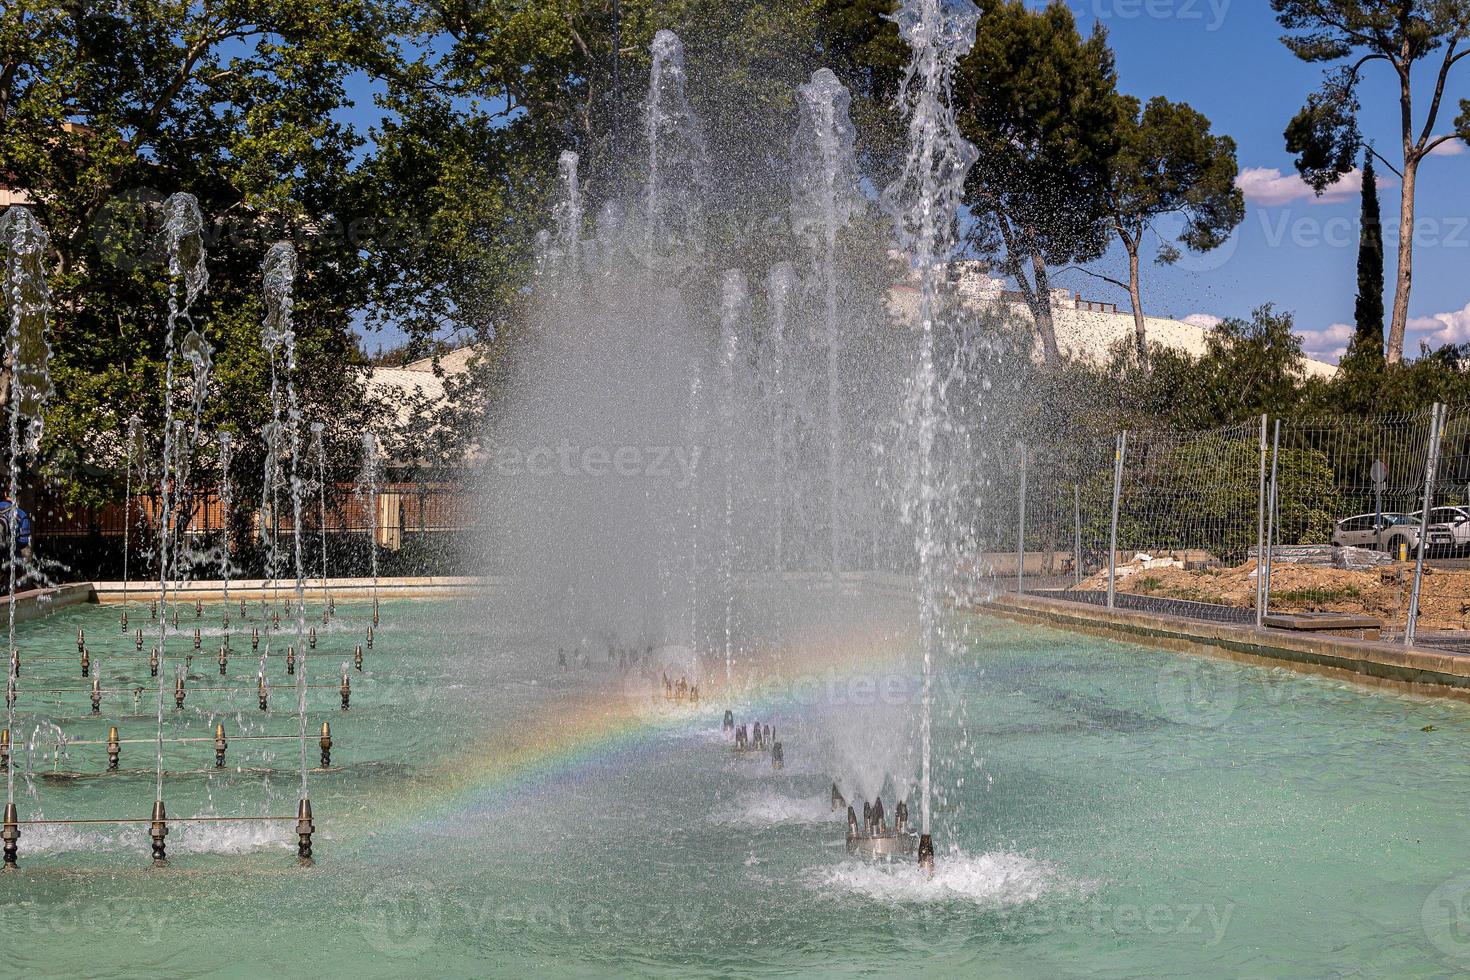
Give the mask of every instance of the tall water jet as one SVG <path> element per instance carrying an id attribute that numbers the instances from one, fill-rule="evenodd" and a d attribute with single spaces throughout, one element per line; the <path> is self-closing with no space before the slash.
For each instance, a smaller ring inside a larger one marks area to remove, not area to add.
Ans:
<path id="1" fill-rule="evenodd" d="M 301 459 L 301 415 L 294 381 L 297 371 L 296 338 L 292 321 L 297 258 L 295 248 L 289 242 L 278 242 L 268 248 L 262 267 L 262 280 L 265 309 L 261 332 L 262 345 L 272 362 L 273 405 L 280 406 L 277 381 L 284 376 L 284 419 L 277 415 L 277 422 L 284 421 L 289 449 L 289 477 L 292 512 L 292 528 L 294 583 L 293 609 L 295 614 L 297 664 L 296 679 L 300 750 L 300 803 L 308 807 L 307 763 L 307 650 L 304 593 L 305 576 L 302 533 L 304 484 Z"/>
<path id="2" fill-rule="evenodd" d="M 379 573 L 378 538 L 378 504 L 382 478 L 382 462 L 377 436 L 371 429 L 361 433 L 361 455 L 360 468 L 354 491 L 354 495 L 367 512 L 369 520 L 369 558 L 372 583 L 372 594 L 373 608 L 377 610 Z"/>
<path id="3" fill-rule="evenodd" d="M 327 478 L 326 455 L 324 443 L 324 425 L 320 422 L 313 422 L 310 427 L 311 435 L 311 449 L 316 461 L 316 482 L 318 493 L 318 517 L 321 576 L 324 616 L 330 615 L 331 601 L 329 586 L 329 567 L 327 545 L 327 523 L 326 484 Z"/>
<path id="4" fill-rule="evenodd" d="M 167 257 L 168 303 L 164 342 L 165 380 L 163 391 L 163 446 L 160 473 L 158 650 L 160 663 L 157 698 L 156 809 L 163 806 L 163 754 L 164 708 L 167 685 L 168 597 L 176 556 L 171 548 L 187 467 L 185 460 L 192 452 L 186 423 L 175 415 L 176 362 L 181 353 L 188 359 L 194 384 L 190 393 L 193 419 L 198 420 L 207 384 L 207 347 L 192 321 L 192 306 L 208 285 L 202 214 L 193 195 L 178 193 L 165 200 L 163 235 Z M 183 343 L 176 339 L 181 326 L 186 328 Z"/>
<path id="5" fill-rule="evenodd" d="M 579 174 L 579 154 L 565 150 L 560 156 L 558 170 L 563 189 L 563 197 L 554 210 L 554 217 L 557 228 L 557 244 L 567 271 L 574 278 L 582 269 L 582 235 L 584 219 L 584 206 Z"/>
<path id="6" fill-rule="evenodd" d="M 735 552 L 734 529 L 734 479 L 738 464 L 737 449 L 740 434 L 737 415 L 740 348 L 740 329 L 749 315 L 749 290 L 745 275 L 731 269 L 724 273 L 721 282 L 720 313 L 720 350 L 719 355 L 721 386 L 720 418 L 723 449 L 723 512 L 721 570 L 723 610 L 723 644 L 727 686 L 731 683 L 733 672 L 734 611 L 734 568 Z"/>
<path id="7" fill-rule="evenodd" d="M 823 328 L 826 349 L 827 507 L 830 570 L 835 583 L 841 567 L 841 502 L 843 442 L 840 396 L 841 321 L 839 316 L 836 253 L 839 236 L 863 206 L 854 147 L 856 132 L 849 115 L 851 96 L 832 71 L 819 68 L 808 83 L 798 88 L 799 124 L 792 142 L 791 208 L 793 229 L 808 250 L 822 296 Z"/>
<path id="8" fill-rule="evenodd" d="M 644 208 L 646 258 L 650 265 L 676 273 L 699 263 L 704 253 L 704 206 L 711 188 L 707 147 L 702 123 L 692 109 L 687 96 L 687 77 L 682 39 L 671 31 L 661 29 L 654 37 L 651 50 L 650 86 L 644 109 L 644 132 L 647 154 L 647 167 Z"/>
<path id="9" fill-rule="evenodd" d="M 139 468 L 139 483 L 143 481 L 142 464 L 144 457 L 143 434 L 141 421 L 135 414 L 127 419 L 125 442 L 125 503 L 123 519 L 123 610 L 121 617 L 123 631 L 127 630 L 127 608 L 129 584 L 129 567 L 133 506 L 133 476 L 135 467 Z"/>
<path id="10" fill-rule="evenodd" d="M 219 572 L 222 583 L 223 601 L 227 606 L 230 600 L 229 589 L 233 570 L 230 552 L 230 516 L 233 512 L 233 491 L 231 479 L 231 468 L 233 457 L 233 435 L 227 431 L 221 431 L 218 436 L 220 473 L 221 471 L 220 500 L 224 523 L 221 543 L 219 547 Z"/>
<path id="11" fill-rule="evenodd" d="M 935 525 L 934 445 L 941 415 L 941 391 L 935 364 L 935 334 L 945 310 L 941 289 L 956 240 L 956 218 L 967 174 L 977 159 L 976 149 L 961 136 L 952 102 L 952 79 L 957 62 L 972 49 L 980 12 L 970 0 L 904 0 L 896 18 L 901 35 L 911 52 L 900 92 L 899 107 L 906 119 L 909 144 L 901 175 L 883 191 L 882 199 L 919 278 L 919 352 L 903 417 L 912 460 L 905 496 L 905 514 L 915 526 L 919 576 L 919 637 L 922 659 L 921 769 L 921 829 L 920 862 L 932 870 L 931 795 L 932 672 L 939 636 L 938 529 Z"/>
<path id="12" fill-rule="evenodd" d="M 48 335 L 51 301 L 45 266 L 49 237 L 29 209 L 13 205 L 0 218 L 0 246 L 4 259 L 3 277 L 0 281 L 7 315 L 6 350 L 9 372 L 7 398 L 9 436 L 7 565 L 8 569 L 8 625 L 7 730 L 14 730 L 18 660 L 15 653 L 16 591 L 23 559 L 19 546 L 19 490 L 22 456 L 33 454 L 38 448 L 44 422 L 43 407 L 52 392 L 49 370 L 50 345 Z M 14 765 L 7 765 L 7 825 L 14 821 Z"/>
<path id="13" fill-rule="evenodd" d="M 779 575 L 785 571 L 786 456 L 788 445 L 788 428 L 792 421 L 787 388 L 787 371 L 790 312 L 796 285 L 796 271 L 790 262 L 777 262 L 768 271 L 766 290 L 770 316 L 770 331 L 767 338 L 766 375 L 765 393 L 771 422 L 772 452 L 774 570 Z"/>

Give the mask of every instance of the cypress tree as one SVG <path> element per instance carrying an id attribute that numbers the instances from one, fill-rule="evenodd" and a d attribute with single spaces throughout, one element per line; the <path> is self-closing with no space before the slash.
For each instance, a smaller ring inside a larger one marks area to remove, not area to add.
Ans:
<path id="1" fill-rule="evenodd" d="M 1347 356 L 1381 365 L 1384 357 L 1384 239 L 1377 185 L 1371 152 L 1364 154 L 1360 247 L 1357 270 L 1358 291 L 1355 308 L 1355 335 Z"/>

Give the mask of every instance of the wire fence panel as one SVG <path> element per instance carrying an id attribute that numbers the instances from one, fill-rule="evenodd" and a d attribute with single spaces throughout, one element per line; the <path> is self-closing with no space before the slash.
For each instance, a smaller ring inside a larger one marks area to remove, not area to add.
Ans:
<path id="1" fill-rule="evenodd" d="M 1414 641 L 1454 645 L 1470 628 L 1470 501 L 1470 404 L 1445 407 L 1443 414 L 1433 484 L 1428 488 L 1430 505 L 1424 567 L 1419 592 L 1418 612 Z M 1422 526 L 1422 497 L 1413 511 Z"/>
<path id="2" fill-rule="evenodd" d="M 1257 421 L 1202 432 L 1164 431 L 1128 432 L 1123 454 L 1118 513 L 1118 558 L 1114 581 L 1116 592 L 1215 605 L 1255 608 L 1254 564 L 1247 564 L 1259 538 L 1262 497 L 1261 423 Z"/>
<path id="3" fill-rule="evenodd" d="M 1305 420 L 1282 420 L 1273 436 L 1273 504 L 1270 521 L 1269 611 L 1276 614 L 1333 613 L 1352 615 L 1375 621 L 1388 636 L 1401 636 L 1407 623 L 1413 568 L 1411 562 L 1421 537 L 1419 520 L 1434 412 L 1427 410 L 1413 413 L 1375 416 L 1336 416 Z"/>
<path id="4" fill-rule="evenodd" d="M 1024 521 L 1024 533 L 1018 542 L 1013 535 L 1008 543 L 1018 551 L 1012 556 L 996 556 L 993 560 L 1001 588 L 1014 589 L 1021 583 L 1026 590 L 1051 590 L 1075 587 L 1085 578 L 1107 568 L 1108 519 L 1111 509 L 1111 480 L 1113 449 L 1111 442 L 1096 440 L 1073 443 L 1062 453 L 1051 447 L 1028 447 L 1025 456 L 1025 511 L 1017 507 L 1014 521 Z M 1024 557 L 1025 579 L 1019 579 L 1014 572 Z"/>

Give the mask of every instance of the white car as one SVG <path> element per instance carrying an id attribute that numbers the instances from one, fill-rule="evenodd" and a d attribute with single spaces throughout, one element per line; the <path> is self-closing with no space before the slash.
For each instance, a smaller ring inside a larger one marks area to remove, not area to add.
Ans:
<path id="1" fill-rule="evenodd" d="M 1430 509 L 1430 544 L 1432 549 L 1439 549 L 1445 547 L 1457 552 L 1470 549 L 1470 508 L 1454 506 L 1442 506 Z M 1420 519 L 1421 511 L 1408 516 L 1417 523 Z"/>
<path id="2" fill-rule="evenodd" d="M 1383 513 L 1381 526 L 1376 524 L 1377 514 L 1367 514 L 1348 518 L 1338 522 L 1332 540 L 1333 545 L 1358 547 L 1373 549 L 1381 546 L 1381 550 L 1397 558 L 1401 545 L 1407 546 L 1410 555 L 1417 549 L 1419 541 L 1420 523 L 1410 515 L 1397 513 Z M 1431 546 L 1435 541 L 1434 528 L 1431 532 Z"/>

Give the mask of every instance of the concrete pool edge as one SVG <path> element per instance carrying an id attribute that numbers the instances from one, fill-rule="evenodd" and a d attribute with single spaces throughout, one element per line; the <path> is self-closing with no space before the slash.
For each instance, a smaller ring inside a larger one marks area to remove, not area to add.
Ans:
<path id="1" fill-rule="evenodd" d="M 970 611 L 990 613 L 1021 621 L 1057 626 L 1104 635 L 1121 636 L 1178 651 L 1221 655 L 1233 660 L 1326 675 L 1415 694 L 1470 699 L 1470 658 L 1380 642 L 1255 630 L 1255 627 L 1203 622 L 1168 615 L 1104 607 L 1053 598 L 1005 593 L 977 603 Z"/>

